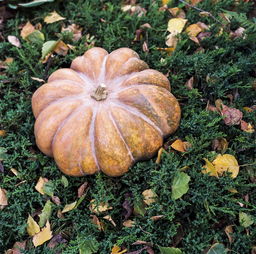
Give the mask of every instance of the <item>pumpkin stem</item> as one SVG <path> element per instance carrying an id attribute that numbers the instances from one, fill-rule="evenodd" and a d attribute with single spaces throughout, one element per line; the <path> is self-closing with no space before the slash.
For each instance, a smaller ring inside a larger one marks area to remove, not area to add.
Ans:
<path id="1" fill-rule="evenodd" d="M 92 95 L 91 93 L 91 97 L 96 100 L 99 101 L 104 100 L 106 99 L 108 94 L 106 86 L 104 83 L 101 83 L 93 93 Z"/>

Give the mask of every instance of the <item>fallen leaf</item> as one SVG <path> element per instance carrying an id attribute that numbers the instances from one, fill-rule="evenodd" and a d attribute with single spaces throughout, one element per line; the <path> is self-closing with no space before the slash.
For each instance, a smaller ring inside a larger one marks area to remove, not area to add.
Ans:
<path id="1" fill-rule="evenodd" d="M 64 41 L 59 41 L 55 46 L 53 50 L 53 51 L 59 55 L 65 56 L 66 55 L 67 55 L 69 49 L 68 45 L 63 42 Z"/>
<path id="2" fill-rule="evenodd" d="M 46 225 L 40 232 L 33 236 L 33 237 L 32 241 L 35 247 L 42 245 L 44 243 L 52 238 L 52 232 L 51 230 L 49 220 L 48 222 L 47 220 Z"/>
<path id="3" fill-rule="evenodd" d="M 105 219 L 109 221 L 110 223 L 111 221 L 111 224 L 115 227 L 116 227 L 116 223 L 115 223 L 110 215 L 107 215 L 103 217 Z"/>
<path id="4" fill-rule="evenodd" d="M 90 201 L 90 204 L 89 208 L 91 212 L 98 214 L 106 211 L 109 210 L 114 209 L 107 203 L 101 202 L 100 204 L 96 204 L 96 200 L 94 199 Z"/>
<path id="5" fill-rule="evenodd" d="M 79 199 L 82 195 L 83 197 L 83 195 L 85 191 L 88 187 L 88 182 L 84 182 L 78 189 L 78 197 Z"/>
<path id="6" fill-rule="evenodd" d="M 192 24 L 188 26 L 185 31 L 187 31 L 185 32 L 189 35 L 190 39 L 192 37 L 196 37 L 201 31 L 202 33 L 202 28 L 197 24 Z"/>
<path id="7" fill-rule="evenodd" d="M 156 194 L 153 190 L 152 192 L 152 189 L 146 189 L 148 190 L 144 190 L 142 193 L 142 194 L 144 198 L 143 200 L 145 204 L 149 205 L 156 202 L 157 195 Z"/>
<path id="8" fill-rule="evenodd" d="M 0 137 L 2 137 L 6 136 L 6 131 L 4 130 L 0 130 Z"/>
<path id="9" fill-rule="evenodd" d="M 21 44 L 19 40 L 16 36 L 9 35 L 7 38 L 10 43 L 14 46 L 20 48 L 21 48 Z"/>
<path id="10" fill-rule="evenodd" d="M 158 246 L 160 251 L 160 254 L 182 254 L 182 252 L 179 248 L 169 247 L 164 247 Z"/>
<path id="11" fill-rule="evenodd" d="M 222 103 L 221 115 L 224 116 L 224 120 L 225 124 L 229 126 L 234 125 L 239 125 L 241 122 L 243 115 L 243 113 L 239 110 L 235 108 L 231 108 L 223 104 Z"/>
<path id="12" fill-rule="evenodd" d="M 199 14 L 200 17 L 209 17 L 211 15 L 210 12 L 205 11 L 201 11 Z"/>
<path id="13" fill-rule="evenodd" d="M 194 78 L 193 76 L 188 80 L 187 81 L 185 84 L 185 88 L 186 87 L 190 90 L 194 89 L 193 88 Z"/>
<path id="14" fill-rule="evenodd" d="M 134 208 L 133 213 L 136 215 L 144 216 L 146 213 L 145 205 L 143 201 L 141 200 L 138 200 L 134 201 Z"/>
<path id="15" fill-rule="evenodd" d="M 53 202 L 57 205 L 60 205 L 61 203 L 60 198 L 57 196 L 52 196 L 51 198 Z"/>
<path id="16" fill-rule="evenodd" d="M 170 34 L 169 34 L 166 39 L 166 42 L 165 42 L 168 47 L 176 48 L 178 41 L 178 39 L 176 35 Z"/>
<path id="17" fill-rule="evenodd" d="M 213 244 L 209 250 L 208 250 L 206 254 L 226 254 L 227 252 L 227 250 L 226 250 L 224 245 L 220 243 L 216 243 L 214 244 Z"/>
<path id="18" fill-rule="evenodd" d="M 126 220 L 132 215 L 133 211 L 133 206 L 131 202 L 132 194 L 130 193 L 125 193 L 125 200 L 122 205 L 123 208 L 125 209 L 124 214 L 124 220 Z"/>
<path id="19" fill-rule="evenodd" d="M 176 18 L 180 18 L 184 19 L 186 16 L 185 11 L 184 13 L 183 9 L 176 7 L 172 8 L 169 8 L 168 10 L 171 14 L 172 16 Z"/>
<path id="20" fill-rule="evenodd" d="M 157 50 L 166 52 L 168 55 L 171 55 L 172 53 L 175 49 L 174 47 L 169 47 L 171 48 L 157 48 Z"/>
<path id="21" fill-rule="evenodd" d="M 227 154 L 222 154 L 224 155 L 218 154 L 216 158 L 213 162 L 211 162 L 206 159 L 203 159 L 206 161 L 206 165 L 203 167 L 206 168 L 202 171 L 205 175 L 205 173 L 209 173 L 210 176 L 214 176 L 217 177 L 223 175 L 224 172 L 230 172 L 232 178 L 236 178 L 239 172 L 239 167 L 238 163 L 236 159 L 233 155 Z"/>
<path id="22" fill-rule="evenodd" d="M 233 225 L 230 225 L 226 226 L 224 230 L 229 240 L 230 245 L 233 241 L 232 235 L 233 233 Z"/>
<path id="23" fill-rule="evenodd" d="M 216 138 L 218 139 L 214 139 L 212 142 L 212 149 L 216 151 L 220 151 L 221 153 L 225 153 L 226 149 L 227 151 L 228 145 L 228 141 L 224 138 Z"/>
<path id="24" fill-rule="evenodd" d="M 27 220 L 27 231 L 30 236 L 34 236 L 36 234 L 40 232 L 40 228 L 36 221 L 31 217 L 31 216 L 30 214 Z"/>
<path id="25" fill-rule="evenodd" d="M 239 222 L 241 226 L 246 228 L 252 225 L 253 223 L 254 225 L 254 218 L 250 215 L 246 213 L 242 212 L 239 212 Z"/>
<path id="26" fill-rule="evenodd" d="M 176 200 L 180 198 L 185 194 L 186 194 L 189 189 L 189 185 L 188 184 L 190 180 L 190 176 L 187 174 L 183 172 L 177 172 L 175 176 L 174 177 L 171 188 L 172 188 L 172 192 L 171 197 L 173 200 Z"/>
<path id="27" fill-rule="evenodd" d="M 0 187 L 0 209 L 2 209 L 6 206 L 8 205 L 7 192 L 6 190 Z"/>
<path id="28" fill-rule="evenodd" d="M 54 23 L 58 21 L 59 21 L 67 19 L 61 16 L 55 11 L 54 11 L 50 13 L 44 18 L 44 22 L 48 24 Z"/>
<path id="29" fill-rule="evenodd" d="M 143 52 L 149 52 L 148 43 L 145 41 L 144 40 L 142 47 Z"/>
<path id="30" fill-rule="evenodd" d="M 67 240 L 63 238 L 62 234 L 60 233 L 56 235 L 50 240 L 50 241 L 47 245 L 47 247 L 52 249 L 56 247 L 56 246 L 60 244 L 67 243 Z"/>
<path id="31" fill-rule="evenodd" d="M 248 123 L 243 120 L 241 120 L 240 126 L 242 131 L 244 131 L 248 133 L 252 133 L 256 131 L 255 130 L 253 126 L 249 123 Z"/>
<path id="32" fill-rule="evenodd" d="M 23 27 L 20 33 L 20 36 L 25 40 L 28 35 L 35 31 L 35 28 L 30 22 L 29 20 Z"/>
<path id="33" fill-rule="evenodd" d="M 40 215 L 39 216 L 40 219 L 38 225 L 39 223 L 40 228 L 41 226 L 42 228 L 49 219 L 52 213 L 52 202 L 49 200 L 48 199 Z"/>
<path id="34" fill-rule="evenodd" d="M 39 78 L 33 77 L 31 77 L 31 79 L 39 82 L 45 83 L 45 80 Z"/>
<path id="35" fill-rule="evenodd" d="M 132 220 L 127 220 L 123 222 L 123 226 L 128 227 L 133 227 L 135 224 L 136 223 Z"/>
<path id="36" fill-rule="evenodd" d="M 47 183 L 49 180 L 46 178 L 40 177 L 35 187 L 36 190 L 43 195 L 46 193 L 44 191 L 43 188 L 46 182 Z"/>
<path id="37" fill-rule="evenodd" d="M 158 153 L 157 158 L 155 163 L 158 164 L 160 164 L 161 160 L 161 156 L 163 152 L 164 149 L 161 147 L 158 151 Z"/>
<path id="38" fill-rule="evenodd" d="M 111 254 L 122 254 L 128 251 L 127 250 L 127 249 L 122 250 L 119 246 L 115 245 L 114 245 L 111 251 Z"/>
<path id="39" fill-rule="evenodd" d="M 18 176 L 19 173 L 16 169 L 12 168 L 9 170 L 16 176 Z"/>
<path id="40" fill-rule="evenodd" d="M 244 34 L 245 30 L 245 28 L 241 27 L 238 28 L 233 32 L 230 33 L 231 38 L 245 38 Z"/>
<path id="41" fill-rule="evenodd" d="M 171 147 L 177 151 L 182 152 L 186 152 L 191 146 L 192 145 L 188 142 L 183 142 L 182 140 L 178 139 L 172 143 L 171 146 Z"/>
<path id="42" fill-rule="evenodd" d="M 168 21 L 168 25 L 167 32 L 168 30 L 171 34 L 176 35 L 182 32 L 183 29 L 187 21 L 187 19 L 179 18 L 173 18 Z"/>
<path id="43" fill-rule="evenodd" d="M 157 216 L 152 216 L 150 219 L 154 221 L 156 221 L 164 217 L 164 215 L 155 215 Z"/>
<path id="44" fill-rule="evenodd" d="M 69 32 L 73 33 L 73 40 L 75 41 L 79 41 L 77 40 L 81 39 L 82 35 L 82 28 L 79 26 L 75 24 L 72 24 L 66 27 L 62 27 L 61 32 Z"/>
<path id="45" fill-rule="evenodd" d="M 96 215 L 90 215 L 91 218 L 92 216 L 92 223 L 96 225 L 97 225 L 97 226 L 100 231 L 104 231 L 104 225 L 99 219 Z"/>
<path id="46" fill-rule="evenodd" d="M 43 45 L 41 44 L 45 41 L 45 37 L 44 35 L 41 31 L 37 30 L 34 31 L 27 36 L 26 39 L 28 41 L 39 45 Z"/>
<path id="47" fill-rule="evenodd" d="M 48 41 L 44 43 L 42 47 L 42 54 L 41 59 L 44 63 L 47 58 L 48 60 L 47 56 L 48 58 L 53 52 L 55 48 L 59 41 Z"/>
<path id="48" fill-rule="evenodd" d="M 69 204 L 66 204 L 63 209 L 62 212 L 63 213 L 64 213 L 68 212 L 72 210 L 76 207 L 77 203 L 77 201 L 73 202 Z"/>

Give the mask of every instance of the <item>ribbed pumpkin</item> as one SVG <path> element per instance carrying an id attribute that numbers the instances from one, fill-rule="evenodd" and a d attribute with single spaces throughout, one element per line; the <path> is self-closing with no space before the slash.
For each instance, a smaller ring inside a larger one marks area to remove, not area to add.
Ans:
<path id="1" fill-rule="evenodd" d="M 60 69 L 51 74 L 47 83 L 43 85 L 33 94 L 32 101 L 33 112 L 36 119 L 34 131 L 38 147 L 45 154 L 54 158 L 60 170 L 69 175 L 78 176 L 95 173 L 100 170 L 110 176 L 119 176 L 124 174 L 136 161 L 148 159 L 154 156 L 163 143 L 163 139 L 175 131 L 179 125 L 180 115 L 180 108 L 176 99 L 170 92 L 170 85 L 168 80 L 164 75 L 157 71 L 149 68 L 147 64 L 141 60 L 136 52 L 128 48 L 120 48 L 109 54 L 104 48 L 95 47 L 86 51 L 84 55 L 74 59 L 70 68 Z"/>

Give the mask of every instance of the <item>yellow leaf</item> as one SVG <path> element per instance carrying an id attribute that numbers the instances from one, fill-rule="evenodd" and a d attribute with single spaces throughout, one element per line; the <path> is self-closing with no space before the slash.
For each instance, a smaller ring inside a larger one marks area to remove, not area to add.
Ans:
<path id="1" fill-rule="evenodd" d="M 8 205 L 8 200 L 6 194 L 7 193 L 5 189 L 1 188 L 0 189 L 0 206 L 4 206 L 4 207 Z"/>
<path id="2" fill-rule="evenodd" d="M 161 156 L 164 149 L 162 148 L 161 147 L 158 151 L 158 153 L 157 158 L 155 163 L 158 164 L 160 164 L 161 160 Z"/>
<path id="3" fill-rule="evenodd" d="M 96 204 L 95 199 L 94 199 L 90 201 L 90 204 L 89 209 L 93 212 L 97 214 L 104 212 L 111 209 L 113 208 L 109 206 L 108 203 L 104 203 L 102 202 L 98 205 Z"/>
<path id="4" fill-rule="evenodd" d="M 65 206 L 62 211 L 62 213 L 65 213 L 72 210 L 76 207 L 77 201 L 74 202 L 66 205 Z"/>
<path id="5" fill-rule="evenodd" d="M 183 29 L 187 21 L 187 19 L 179 18 L 174 18 L 170 19 L 168 23 L 168 27 L 167 29 L 171 34 L 176 35 L 182 32 Z"/>
<path id="6" fill-rule="evenodd" d="M 162 5 L 167 5 L 170 1 L 171 0 L 162 0 Z"/>
<path id="7" fill-rule="evenodd" d="M 27 231 L 30 236 L 33 236 L 40 232 L 40 228 L 36 221 L 29 215 L 28 219 L 27 220 Z"/>
<path id="8" fill-rule="evenodd" d="M 167 52 L 168 56 L 169 54 L 170 56 L 175 49 L 174 47 L 169 47 L 171 48 L 157 48 L 157 50 Z"/>
<path id="9" fill-rule="evenodd" d="M 123 222 L 123 226 L 128 227 L 133 227 L 135 224 L 136 223 L 132 220 L 127 220 Z"/>
<path id="10" fill-rule="evenodd" d="M 239 172 L 239 167 L 238 163 L 236 159 L 233 155 L 227 154 L 222 154 L 224 155 L 219 154 L 218 155 L 214 161 L 212 163 L 214 166 L 218 174 L 221 175 L 225 172 L 229 172 L 233 173 L 231 175 L 232 178 L 236 178 Z"/>
<path id="11" fill-rule="evenodd" d="M 193 24 L 189 25 L 186 29 L 187 34 L 188 32 L 189 37 L 196 37 L 202 30 L 202 28 L 197 24 Z"/>
<path id="12" fill-rule="evenodd" d="M 30 22 L 29 20 L 22 29 L 20 33 L 20 36 L 24 39 L 26 39 L 27 36 L 31 34 L 31 33 L 35 31 L 35 28 Z"/>
<path id="13" fill-rule="evenodd" d="M 59 41 L 55 47 L 54 50 L 54 52 L 58 54 L 58 55 L 62 55 L 63 56 L 67 55 L 69 48 L 69 46 L 62 41 Z"/>
<path id="14" fill-rule="evenodd" d="M 171 147 L 177 151 L 182 152 L 186 152 L 188 149 L 189 147 L 190 149 L 191 145 L 189 142 L 183 142 L 182 140 L 178 139 L 172 143 L 171 146 Z"/>
<path id="15" fill-rule="evenodd" d="M 48 220 L 46 223 L 46 225 L 40 232 L 33 236 L 33 240 L 32 240 L 35 247 L 36 247 L 43 244 L 45 242 L 51 239 L 52 237 L 52 232 L 50 228 L 50 224 Z"/>
<path id="16" fill-rule="evenodd" d="M 67 19 L 61 16 L 55 11 L 54 11 L 50 13 L 44 18 L 44 22 L 48 24 L 53 23 L 54 23 L 61 20 L 63 20 Z"/>
<path id="17" fill-rule="evenodd" d="M 202 173 L 207 174 L 208 172 L 210 176 L 212 176 L 218 177 L 218 176 L 217 172 L 214 166 L 208 159 L 204 158 L 204 159 L 206 163 L 206 165 L 202 168 L 206 168 L 203 170 L 202 169 Z"/>
<path id="18" fill-rule="evenodd" d="M 47 178 L 40 177 L 35 187 L 36 190 L 43 195 L 45 194 L 43 190 L 44 184 L 49 181 Z"/>
<path id="19" fill-rule="evenodd" d="M 0 130 L 0 137 L 2 137 L 6 136 L 6 131 L 4 130 Z"/>
<path id="20" fill-rule="evenodd" d="M 121 251 L 121 248 L 119 246 L 115 245 L 114 245 L 111 251 L 111 254 L 122 254 L 128 251 L 126 250 L 128 249 L 125 249 Z"/>
<path id="21" fill-rule="evenodd" d="M 156 200 L 157 196 L 155 192 L 154 192 L 150 189 L 146 189 L 148 190 L 144 190 L 142 193 L 142 194 L 144 198 L 143 202 L 144 200 L 144 204 L 145 202 L 148 206 L 149 205 L 153 203 L 157 201 Z"/>

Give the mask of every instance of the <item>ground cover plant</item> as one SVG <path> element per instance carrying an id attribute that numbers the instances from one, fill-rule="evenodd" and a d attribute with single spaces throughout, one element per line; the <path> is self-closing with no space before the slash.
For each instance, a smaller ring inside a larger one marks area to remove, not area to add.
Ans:
<path id="1" fill-rule="evenodd" d="M 256 96 L 255 6 L 253 1 L 214 0 L 172 1 L 87 1 L 83 0 L 65 1 L 0 1 L 0 205 L 0 253 L 15 253 L 176 253 L 192 254 L 205 253 L 229 253 L 256 254 L 256 183 L 255 144 Z M 34 119 L 31 107 L 31 98 L 34 91 L 41 86 L 51 73 L 59 68 L 68 67 L 74 58 L 93 46 L 103 47 L 109 52 L 120 47 L 129 47 L 136 51 L 149 66 L 164 73 L 170 81 L 173 93 L 179 101 L 182 111 L 180 127 L 167 141 L 156 157 L 151 160 L 138 163 L 123 177 L 111 178 L 101 173 L 91 176 L 76 178 L 65 176 L 58 170 L 53 160 L 42 154 L 36 146 L 33 131 Z"/>

